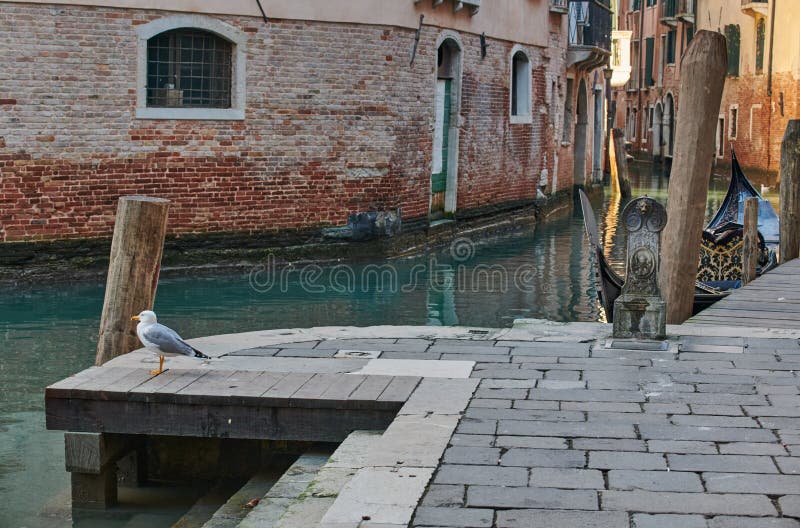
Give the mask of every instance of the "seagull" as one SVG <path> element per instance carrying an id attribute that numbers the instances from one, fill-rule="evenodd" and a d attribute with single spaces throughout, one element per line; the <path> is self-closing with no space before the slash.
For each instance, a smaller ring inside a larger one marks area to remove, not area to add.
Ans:
<path id="1" fill-rule="evenodd" d="M 138 322 L 136 329 L 138 338 L 146 348 L 158 353 L 160 358 L 158 369 L 150 371 L 150 375 L 157 375 L 162 373 L 165 356 L 183 355 L 196 358 L 210 359 L 210 357 L 197 350 L 183 340 L 175 331 L 164 325 L 158 323 L 156 315 L 153 311 L 145 310 L 130 319 Z"/>

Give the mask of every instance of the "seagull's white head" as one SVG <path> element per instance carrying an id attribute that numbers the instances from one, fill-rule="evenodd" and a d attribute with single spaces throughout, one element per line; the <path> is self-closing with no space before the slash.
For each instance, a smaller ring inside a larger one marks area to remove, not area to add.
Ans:
<path id="1" fill-rule="evenodd" d="M 135 321 L 138 321 L 145 324 L 156 324 L 157 320 L 156 314 L 152 311 L 148 310 L 144 310 L 137 315 L 130 318 Z"/>

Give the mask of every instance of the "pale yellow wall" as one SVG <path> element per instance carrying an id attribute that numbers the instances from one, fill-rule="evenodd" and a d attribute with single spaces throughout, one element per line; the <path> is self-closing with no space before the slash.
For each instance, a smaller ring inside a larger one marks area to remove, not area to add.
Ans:
<path id="1" fill-rule="evenodd" d="M 483 0 L 480 11 L 472 17 L 468 6 L 457 13 L 453 13 L 453 0 L 446 0 L 436 8 L 432 8 L 432 0 L 423 0 L 415 4 L 413 0 L 262 0 L 262 4 L 269 18 L 373 24 L 413 28 L 418 26 L 420 14 L 425 14 L 425 24 L 478 34 L 485 32 L 488 37 L 515 42 L 540 46 L 548 46 L 549 0 Z M 87 5 L 139 9 L 156 9 L 180 12 L 253 16 L 261 17 L 255 0 L 27 0 L 6 0 L 21 3 Z"/>
<path id="2" fill-rule="evenodd" d="M 697 17 L 698 30 L 705 29 L 724 32 L 724 26 L 728 24 L 739 24 L 741 32 L 740 67 L 740 74 L 754 74 L 755 67 L 756 18 L 742 11 L 742 0 L 698 0 Z M 800 78 L 800 5 L 800 0 L 777 0 L 775 7 L 775 31 L 773 69 L 775 73 L 792 72 L 796 78 Z M 774 0 L 770 0 L 767 5 L 769 15 L 766 19 L 766 28 L 764 70 L 766 75 L 769 59 L 770 21 Z"/>

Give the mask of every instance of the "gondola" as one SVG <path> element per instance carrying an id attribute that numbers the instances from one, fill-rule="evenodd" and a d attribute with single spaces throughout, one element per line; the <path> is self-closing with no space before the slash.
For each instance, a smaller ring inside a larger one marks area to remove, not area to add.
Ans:
<path id="1" fill-rule="evenodd" d="M 764 273 L 775 266 L 778 237 L 778 217 L 770 203 L 761 196 L 747 179 L 732 152 L 731 182 L 722 204 L 709 224 L 704 228 L 698 279 L 695 284 L 693 312 L 695 314 L 728 295 L 730 291 L 741 286 L 741 280 L 725 276 L 732 263 L 728 260 L 728 269 L 724 266 L 712 266 L 711 262 L 719 260 L 714 257 L 713 252 L 729 254 L 741 245 L 741 232 L 745 197 L 759 198 L 759 244 L 761 252 L 758 273 Z M 620 294 L 625 279 L 613 270 L 603 252 L 593 209 L 586 194 L 581 190 L 579 194 L 584 223 L 590 244 L 595 254 L 595 275 L 598 295 L 609 322 L 613 322 L 614 301 Z"/>

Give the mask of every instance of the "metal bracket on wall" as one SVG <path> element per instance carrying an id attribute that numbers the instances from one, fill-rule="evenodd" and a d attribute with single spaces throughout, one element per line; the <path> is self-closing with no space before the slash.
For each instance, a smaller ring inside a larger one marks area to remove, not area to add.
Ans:
<path id="1" fill-rule="evenodd" d="M 256 2 L 260 11 L 262 15 L 263 21 L 264 19 L 265 24 L 268 24 L 269 22 L 268 18 L 265 12 L 261 2 L 260 0 L 256 0 Z"/>
<path id="2" fill-rule="evenodd" d="M 424 14 L 420 14 L 419 26 L 416 32 L 410 60 L 410 65 L 413 65 L 417 51 L 420 38 L 424 18 Z"/>

